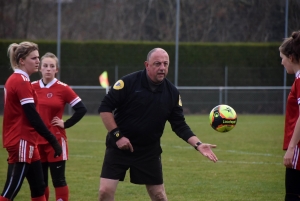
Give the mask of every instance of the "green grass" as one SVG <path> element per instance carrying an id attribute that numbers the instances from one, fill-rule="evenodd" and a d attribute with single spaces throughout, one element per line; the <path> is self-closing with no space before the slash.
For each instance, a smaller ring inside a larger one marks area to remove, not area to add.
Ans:
<path id="1" fill-rule="evenodd" d="M 282 163 L 283 154 L 282 147 L 284 120 L 283 115 L 239 115 L 237 125 L 233 130 L 227 133 L 218 133 L 209 126 L 208 116 L 186 116 L 186 120 L 192 129 L 203 142 L 218 144 L 214 151 L 220 161 L 216 163 L 211 162 L 179 138 L 171 131 L 169 123 L 166 124 L 166 129 L 161 141 L 163 150 L 162 159 L 166 192 L 170 201 L 197 201 L 201 200 L 214 201 L 281 201 L 284 196 L 284 173 L 285 169 Z M 69 142 L 70 159 L 67 163 L 67 180 L 70 190 L 70 201 L 83 201 L 98 200 L 99 179 L 105 147 L 104 143 L 106 132 L 99 116 L 85 116 L 78 124 L 67 131 Z M 144 186 L 131 184 L 127 173 L 125 181 L 119 183 L 116 195 L 116 200 L 123 201 L 139 201 L 150 200 Z M 7 154 L 5 149 L 0 149 L 0 187 L 2 191 L 6 176 L 6 160 Z M 29 184 L 25 181 L 15 201 L 30 200 Z M 50 192 L 50 198 L 54 201 L 54 194 L 52 186 Z"/>

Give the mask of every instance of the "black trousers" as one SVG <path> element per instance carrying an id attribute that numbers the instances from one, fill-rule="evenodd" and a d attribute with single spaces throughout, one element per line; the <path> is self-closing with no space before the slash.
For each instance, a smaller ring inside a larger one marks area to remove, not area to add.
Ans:
<path id="1" fill-rule="evenodd" d="M 46 186 L 48 186 L 48 170 L 50 167 L 50 172 L 52 180 L 53 186 L 56 187 L 62 187 L 67 185 L 65 177 L 65 171 L 66 161 L 59 161 L 57 162 L 43 162 L 42 164 L 44 179 Z"/>
<path id="2" fill-rule="evenodd" d="M 28 181 L 30 188 L 31 192 L 31 196 L 32 198 L 39 197 L 43 195 L 44 195 L 45 187 L 45 183 L 44 183 L 42 167 L 40 160 L 33 162 L 30 164 L 21 162 L 10 164 L 8 164 L 8 168 L 6 182 L 3 190 L 1 194 L 1 196 L 2 196 L 11 200 L 15 198 L 19 191 L 21 187 L 25 177 Z"/>
<path id="3" fill-rule="evenodd" d="M 285 197 L 285 201 L 300 201 L 300 171 L 298 170 L 293 169 L 289 168 L 286 168 L 285 183 L 286 193 Z"/>

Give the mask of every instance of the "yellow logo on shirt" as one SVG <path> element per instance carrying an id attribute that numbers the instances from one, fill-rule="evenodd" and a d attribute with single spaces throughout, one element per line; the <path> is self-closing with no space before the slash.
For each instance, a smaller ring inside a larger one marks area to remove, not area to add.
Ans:
<path id="1" fill-rule="evenodd" d="M 113 89 L 118 90 L 122 89 L 124 86 L 124 82 L 121 80 L 119 80 L 114 84 Z"/>
<path id="2" fill-rule="evenodd" d="M 182 107 L 182 105 L 181 96 L 179 94 L 179 100 L 178 105 Z"/>

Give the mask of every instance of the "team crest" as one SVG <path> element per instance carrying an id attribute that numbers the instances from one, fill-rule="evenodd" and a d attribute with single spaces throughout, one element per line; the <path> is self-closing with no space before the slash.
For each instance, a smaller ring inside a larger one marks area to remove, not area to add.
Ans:
<path id="1" fill-rule="evenodd" d="M 178 105 L 182 107 L 182 105 L 181 96 L 179 94 L 179 100 Z"/>
<path id="2" fill-rule="evenodd" d="M 122 89 L 124 86 L 124 82 L 121 80 L 119 80 L 114 84 L 113 89 L 118 90 Z"/>
<path id="3" fill-rule="evenodd" d="M 53 94 L 52 93 L 48 93 L 47 96 L 47 98 L 52 98 Z"/>

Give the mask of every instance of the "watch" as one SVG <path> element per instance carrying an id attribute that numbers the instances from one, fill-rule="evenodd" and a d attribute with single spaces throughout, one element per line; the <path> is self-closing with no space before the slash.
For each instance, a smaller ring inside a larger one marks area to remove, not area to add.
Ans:
<path id="1" fill-rule="evenodd" d="M 203 143 L 200 141 L 198 141 L 194 146 L 194 147 L 198 152 L 198 146 L 199 146 Z"/>

